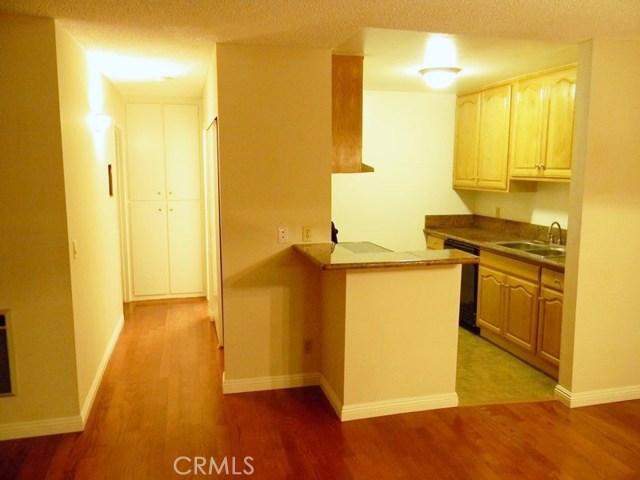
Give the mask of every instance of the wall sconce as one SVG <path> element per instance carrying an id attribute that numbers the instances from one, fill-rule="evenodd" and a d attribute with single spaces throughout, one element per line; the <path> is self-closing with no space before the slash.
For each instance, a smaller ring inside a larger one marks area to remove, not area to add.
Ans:
<path id="1" fill-rule="evenodd" d="M 104 132 L 108 129 L 112 122 L 112 118 L 108 115 L 104 113 L 90 113 L 87 118 L 87 122 L 92 130 L 98 133 Z"/>
<path id="2" fill-rule="evenodd" d="M 461 69 L 456 67 L 433 67 L 429 68 L 424 68 L 418 71 L 423 77 L 423 79 L 428 86 L 432 88 L 441 89 L 446 88 L 452 85 Z"/>

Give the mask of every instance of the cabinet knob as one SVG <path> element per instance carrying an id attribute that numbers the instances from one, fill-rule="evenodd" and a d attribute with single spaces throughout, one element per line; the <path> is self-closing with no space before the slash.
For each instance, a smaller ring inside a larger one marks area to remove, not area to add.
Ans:
<path id="1" fill-rule="evenodd" d="M 161 192 L 159 191 L 156 193 L 159 195 L 161 195 Z"/>
<path id="2" fill-rule="evenodd" d="M 554 283 L 558 285 L 560 284 L 560 280 L 558 279 L 554 279 Z"/>
<path id="3" fill-rule="evenodd" d="M 158 211 L 161 212 L 162 212 L 162 208 L 158 208 Z"/>

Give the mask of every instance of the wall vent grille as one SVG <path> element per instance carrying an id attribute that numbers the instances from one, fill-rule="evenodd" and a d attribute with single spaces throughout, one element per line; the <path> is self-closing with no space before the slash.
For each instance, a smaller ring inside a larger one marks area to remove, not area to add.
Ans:
<path id="1" fill-rule="evenodd" d="M 0 311 L 0 395 L 5 395 L 10 394 L 13 392 L 11 380 L 11 371 L 9 359 L 10 357 L 9 347 L 8 316 L 7 311 Z"/>

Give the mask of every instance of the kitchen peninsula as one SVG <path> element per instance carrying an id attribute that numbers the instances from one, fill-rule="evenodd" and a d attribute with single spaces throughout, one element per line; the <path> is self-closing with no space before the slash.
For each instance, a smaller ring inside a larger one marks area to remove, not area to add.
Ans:
<path id="1" fill-rule="evenodd" d="M 321 360 L 320 377 L 321 387 L 337 414 L 343 421 L 392 414 L 455 406 L 459 403 L 455 389 L 461 264 L 478 262 L 477 257 L 455 250 L 430 250 L 407 252 L 394 252 L 368 242 L 338 244 L 300 244 L 293 247 L 322 270 Z"/>

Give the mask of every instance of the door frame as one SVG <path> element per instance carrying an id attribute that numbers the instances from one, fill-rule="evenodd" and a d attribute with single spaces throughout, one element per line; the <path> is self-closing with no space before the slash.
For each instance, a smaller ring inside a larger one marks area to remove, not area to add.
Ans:
<path id="1" fill-rule="evenodd" d="M 207 293 L 208 307 L 210 319 L 214 322 L 218 339 L 218 347 L 222 348 L 224 344 L 224 332 L 222 282 L 221 224 L 220 219 L 220 178 L 219 174 L 220 166 L 218 135 L 218 118 L 216 117 L 207 127 L 204 133 L 204 180 L 205 217 L 206 233 L 206 251 Z"/>

